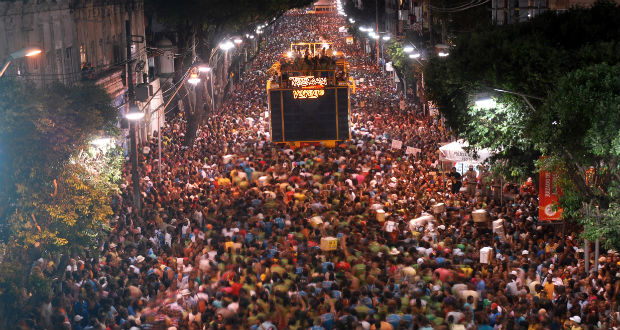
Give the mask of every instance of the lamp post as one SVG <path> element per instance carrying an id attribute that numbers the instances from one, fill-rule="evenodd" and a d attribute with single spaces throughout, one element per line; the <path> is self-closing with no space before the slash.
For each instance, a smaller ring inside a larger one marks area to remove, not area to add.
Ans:
<path id="1" fill-rule="evenodd" d="M 385 65 L 381 64 L 381 60 L 383 60 L 383 47 L 385 43 L 391 39 L 391 38 L 386 30 L 382 32 L 376 31 L 376 32 L 371 29 L 366 31 L 368 31 L 368 33 L 369 37 L 376 40 L 377 42 L 377 65 L 381 65 L 382 72 L 384 70 L 384 66 Z"/>
<path id="2" fill-rule="evenodd" d="M 161 111 L 165 114 L 166 109 L 172 101 L 181 88 L 185 85 L 185 82 L 189 82 L 194 85 L 198 84 L 201 81 L 196 72 L 196 68 L 191 68 L 189 77 L 181 82 Z M 160 120 L 161 116 L 158 114 L 158 125 L 159 129 L 158 136 L 158 172 L 161 178 L 162 155 L 161 150 L 161 124 Z M 201 66 L 198 67 L 198 72 L 201 72 Z M 129 113 L 125 116 L 130 120 Z M 140 115 L 137 112 L 136 115 Z M 135 119 L 141 119 L 141 117 Z M 143 116 L 145 115 L 140 112 Z"/>
<path id="3" fill-rule="evenodd" d="M 382 70 L 384 70 L 385 63 L 384 54 L 384 44 L 392 38 L 388 35 L 386 34 L 381 37 L 381 58 L 383 62 L 382 66 Z"/>
<path id="4" fill-rule="evenodd" d="M 206 72 L 210 73 L 210 79 L 212 111 L 213 112 L 215 111 L 214 106 L 215 106 L 214 99 L 215 95 L 214 94 L 213 80 L 214 80 L 213 74 L 214 66 L 212 63 L 213 58 L 217 52 L 217 51 L 221 49 L 225 51 L 224 67 L 226 68 L 226 58 L 229 50 L 235 47 L 235 44 L 230 40 L 225 40 L 217 45 L 216 47 L 212 49 L 209 59 L 206 66 L 199 66 L 199 72 Z M 254 40 L 253 35 L 250 35 L 250 38 Z"/>
<path id="5" fill-rule="evenodd" d="M 213 82 L 213 76 L 212 74 L 213 72 L 211 67 L 207 65 L 199 65 L 197 70 L 201 73 L 205 73 L 209 74 L 210 89 L 211 97 L 211 101 L 212 105 L 211 110 L 213 113 L 214 109 L 214 101 Z"/>
<path id="6" fill-rule="evenodd" d="M 490 87 L 484 87 L 487 89 L 502 93 L 510 94 L 520 96 L 532 111 L 536 111 L 535 107 L 532 104 L 529 99 L 544 100 L 543 98 L 522 93 L 501 89 Z M 494 100 L 485 94 L 480 94 L 477 98 L 475 102 L 476 106 L 484 109 L 488 109 L 495 108 L 496 104 L 495 100 Z"/>
<path id="7" fill-rule="evenodd" d="M 140 192 L 140 186 L 138 168 L 138 162 L 137 133 L 136 126 L 138 125 L 138 121 L 144 117 L 144 112 L 140 111 L 135 102 L 135 95 L 133 83 L 132 65 L 134 61 L 132 55 L 131 20 L 125 20 L 126 44 L 126 68 L 127 90 L 128 103 L 129 109 L 125 116 L 129 120 L 130 128 L 130 144 L 131 154 L 130 152 L 132 171 L 131 169 L 132 179 L 133 200 L 135 211 L 139 212 L 141 207 Z"/>
<path id="8" fill-rule="evenodd" d="M 40 48 L 36 47 L 30 47 L 28 48 L 22 49 L 18 51 L 11 53 L 8 58 L 6 62 L 2 68 L 0 72 L 0 78 L 2 77 L 10 65 L 12 61 L 13 60 L 18 58 L 35 56 L 39 54 L 43 51 Z"/>
<path id="9" fill-rule="evenodd" d="M 237 44 L 237 47 L 240 47 L 243 41 L 240 37 L 236 37 L 233 41 L 236 46 Z M 237 64 L 238 62 L 238 69 L 237 78 L 239 82 L 240 76 L 240 68 L 241 56 L 239 53 Z"/>
<path id="10" fill-rule="evenodd" d="M 376 18 L 376 33 L 378 36 L 379 32 L 379 17 L 378 4 L 378 0 L 375 0 Z M 378 38 L 374 38 L 376 39 L 376 43 L 377 61 L 377 65 L 379 65 L 379 42 Z"/>
<path id="11" fill-rule="evenodd" d="M 130 150 L 131 166 L 133 198 L 134 206 L 137 212 L 139 212 L 141 207 L 139 175 L 138 170 L 138 159 L 137 136 L 136 126 L 138 125 L 138 121 L 144 117 L 144 112 L 140 111 L 137 106 L 133 101 L 129 101 L 129 110 L 125 117 L 129 120 L 130 128 Z"/>

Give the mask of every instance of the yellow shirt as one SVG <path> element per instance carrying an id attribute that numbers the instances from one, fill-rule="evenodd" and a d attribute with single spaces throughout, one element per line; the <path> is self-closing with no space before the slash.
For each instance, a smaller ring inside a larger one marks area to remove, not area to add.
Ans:
<path id="1" fill-rule="evenodd" d="M 553 298 L 554 288 L 554 284 L 552 283 L 546 282 L 544 285 L 544 289 L 543 289 L 546 293 L 546 298 L 550 300 L 554 299 Z"/>

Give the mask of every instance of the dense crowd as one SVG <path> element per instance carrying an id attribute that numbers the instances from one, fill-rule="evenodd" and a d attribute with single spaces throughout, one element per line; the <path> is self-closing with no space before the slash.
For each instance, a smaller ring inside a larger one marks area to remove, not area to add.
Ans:
<path id="1" fill-rule="evenodd" d="M 130 184 L 114 200 L 115 217 L 99 258 L 76 254 L 59 281 L 54 297 L 40 308 L 39 329 L 279 329 L 333 330 L 338 329 L 457 329 L 611 329 L 618 326 L 619 256 L 612 251 L 603 255 L 598 271 L 588 274 L 584 268 L 582 246 L 574 231 L 562 235 L 537 223 L 538 206 L 535 191 L 526 189 L 505 203 L 491 193 L 485 178 L 469 172 L 463 176 L 442 170 L 436 149 L 453 138 L 435 117 L 426 116 L 416 98 L 403 99 L 390 77 L 384 76 L 359 44 L 347 45 L 337 31 L 345 20 L 331 15 L 285 15 L 277 20 L 262 51 L 223 106 L 212 113 L 207 125 L 200 128 L 193 146 L 183 146 L 185 123 L 181 115 L 169 122 L 163 133 L 161 174 L 154 140 L 140 157 L 142 207 L 139 212 L 132 207 Z M 331 148 L 311 146 L 296 149 L 270 144 L 266 117 L 265 70 L 294 42 L 314 41 L 321 37 L 334 42 L 334 48 L 343 50 L 358 85 L 351 103 L 352 139 Z M 413 155 L 391 147 L 394 139 L 421 150 Z M 323 239 L 337 244 L 334 250 L 321 249 Z M 482 221 L 472 215 L 475 210 L 486 210 Z M 499 218 L 504 220 L 495 231 L 491 226 Z"/>

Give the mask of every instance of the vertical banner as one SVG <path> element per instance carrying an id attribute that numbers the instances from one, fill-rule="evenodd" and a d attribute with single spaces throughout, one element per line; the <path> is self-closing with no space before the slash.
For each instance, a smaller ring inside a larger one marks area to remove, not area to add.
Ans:
<path id="1" fill-rule="evenodd" d="M 548 171 L 540 171 L 539 184 L 539 220 L 544 221 L 552 221 L 561 219 L 563 210 L 559 208 L 555 211 L 552 206 L 557 202 L 561 193 L 557 187 L 558 175 L 556 172 Z"/>

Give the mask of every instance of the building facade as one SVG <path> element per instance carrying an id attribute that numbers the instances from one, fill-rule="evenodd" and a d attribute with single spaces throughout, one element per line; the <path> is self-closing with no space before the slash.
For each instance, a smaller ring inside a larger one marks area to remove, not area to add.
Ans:
<path id="1" fill-rule="evenodd" d="M 135 85 L 148 82 L 148 69 L 144 36 L 144 12 L 142 0 L 80 0 L 73 3 L 73 18 L 76 24 L 76 41 L 79 57 L 79 65 L 82 80 L 91 80 L 104 88 L 112 98 L 117 99 L 124 91 L 124 74 L 127 55 L 127 44 L 125 23 L 128 18 L 131 22 L 131 34 L 136 37 L 131 40 L 143 42 L 132 44 L 132 57 L 135 61 L 133 66 L 135 70 L 132 78 Z"/>
<path id="2" fill-rule="evenodd" d="M 11 53 L 29 47 L 39 47 L 43 50 L 41 54 L 31 57 L 16 59 L 12 61 L 5 74 L 6 77 L 29 79 L 41 85 L 57 81 L 64 83 L 73 83 L 79 80 L 80 76 L 77 43 L 77 31 L 75 22 L 72 17 L 71 0 L 43 0 L 41 1 L 30 1 L 0 2 L 0 59 L 5 62 Z"/>
<path id="3" fill-rule="evenodd" d="M 498 25 L 509 24 L 524 22 L 548 10 L 555 11 L 565 11 L 571 8 L 580 7 L 591 7 L 597 0 L 492 0 L 492 17 L 493 23 Z M 615 3 L 620 4 L 620 0 L 614 0 Z"/>
<path id="4" fill-rule="evenodd" d="M 118 108 L 120 117 L 127 111 L 125 104 L 127 50 L 126 21 L 131 20 L 131 36 L 132 80 L 137 89 L 141 91 L 138 106 L 145 111 L 146 117 L 139 135 L 144 138 L 158 128 L 159 119 L 152 124 L 150 118 L 156 118 L 162 102 L 160 90 L 159 96 L 154 95 L 153 85 L 159 89 L 159 81 L 149 80 L 149 69 L 145 36 L 144 0 L 21 0 L 12 2 L 0 2 L 0 58 L 7 59 L 12 52 L 29 47 L 41 47 L 42 53 L 36 56 L 13 60 L 4 76 L 35 81 L 40 87 L 57 81 L 66 84 L 85 82 L 92 82 L 104 88 L 113 100 L 113 104 Z"/>
<path id="5" fill-rule="evenodd" d="M 498 25 L 518 23 L 521 22 L 525 22 L 532 18 L 549 9 L 549 0 L 492 0 L 492 19 L 493 23 Z"/>

